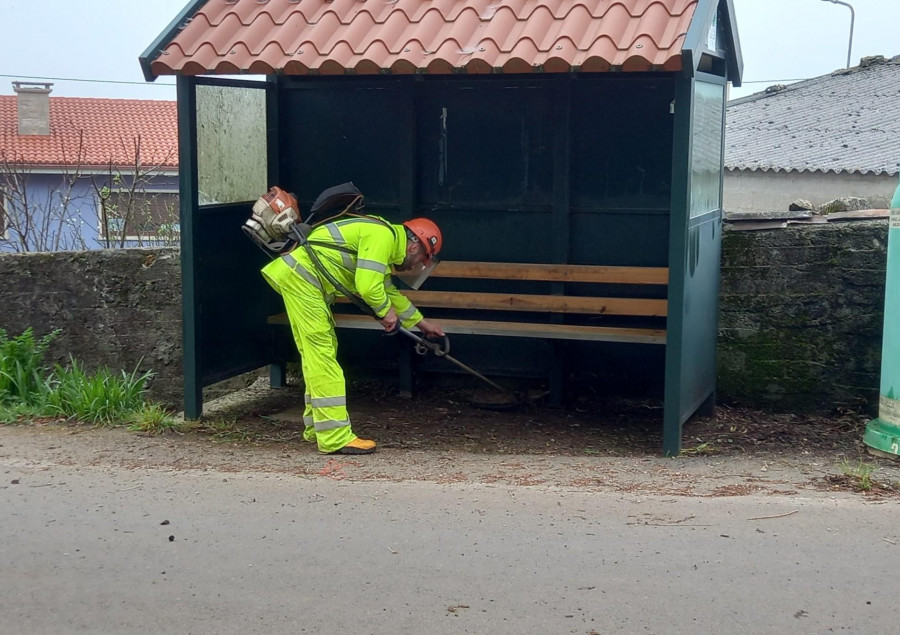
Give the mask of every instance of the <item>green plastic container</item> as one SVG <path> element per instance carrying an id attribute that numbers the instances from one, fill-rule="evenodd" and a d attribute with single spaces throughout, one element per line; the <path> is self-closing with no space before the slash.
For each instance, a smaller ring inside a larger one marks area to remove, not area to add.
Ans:
<path id="1" fill-rule="evenodd" d="M 888 455 L 894 457 L 900 456 L 900 185 L 899 183 L 892 200 L 888 236 L 887 262 L 882 358 L 882 364 L 878 418 L 868 422 L 863 440 L 873 454 Z"/>

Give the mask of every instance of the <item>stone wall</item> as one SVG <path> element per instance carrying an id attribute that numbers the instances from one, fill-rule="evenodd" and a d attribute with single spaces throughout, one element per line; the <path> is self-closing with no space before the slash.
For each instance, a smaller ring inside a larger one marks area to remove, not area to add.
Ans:
<path id="1" fill-rule="evenodd" d="M 718 400 L 783 411 L 827 412 L 842 408 L 875 414 L 879 383 L 887 230 L 887 220 L 797 226 L 765 231 L 724 231 L 719 348 Z M 181 404 L 181 293 L 179 252 L 174 249 L 136 249 L 48 254 L 0 254 L 0 327 L 15 335 L 31 325 L 39 335 L 58 327 L 64 331 L 51 350 L 54 361 L 65 362 L 70 354 L 90 367 L 151 370 L 156 374 L 150 388 L 150 397 L 171 405 Z"/>
<path id="2" fill-rule="evenodd" d="M 175 249 L 130 249 L 48 253 L 0 254 L 0 326 L 13 337 L 31 326 L 39 336 L 58 328 L 63 331 L 50 348 L 50 362 L 66 363 L 70 355 L 90 369 L 105 365 L 114 371 L 151 370 L 156 374 L 149 387 L 149 397 L 169 405 L 178 405 L 182 402 L 181 287 L 179 251 Z"/>
<path id="3" fill-rule="evenodd" d="M 790 226 L 768 231 L 726 231 L 723 240 L 721 297 L 720 302 L 718 397 L 758 407 L 797 412 L 826 412 L 838 409 L 851 409 L 875 415 L 879 388 L 886 256 L 887 220 Z"/>

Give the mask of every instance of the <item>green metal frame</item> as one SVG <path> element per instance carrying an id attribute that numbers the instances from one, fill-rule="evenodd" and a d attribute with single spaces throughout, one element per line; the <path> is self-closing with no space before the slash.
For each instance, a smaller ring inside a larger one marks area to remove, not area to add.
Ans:
<path id="1" fill-rule="evenodd" d="M 719 210 L 690 219 L 691 191 L 691 161 L 693 149 L 695 83 L 702 82 L 723 86 L 723 101 L 725 78 L 699 73 L 694 77 L 680 79 L 676 88 L 669 259 L 669 300 L 667 325 L 663 451 L 669 457 L 681 452 L 682 424 L 702 407 L 710 414 L 714 404 L 716 372 L 716 351 L 722 218 L 723 168 L 719 167 Z M 721 123 L 723 133 L 720 153 L 724 148 L 724 102 Z"/>
<path id="2" fill-rule="evenodd" d="M 262 329 L 253 327 L 252 323 L 274 311 L 274 305 L 259 287 L 257 269 L 265 256 L 241 234 L 240 227 L 247 216 L 248 201 L 200 207 L 198 197 L 197 116 L 197 87 L 203 85 L 266 90 L 266 118 L 278 116 L 273 82 L 183 77 L 177 77 L 179 127 L 181 244 L 183 311 L 183 362 L 185 418 L 196 419 L 202 415 L 204 386 L 264 366 L 271 358 L 269 335 Z M 278 177 L 277 128 L 267 127 L 268 177 Z M 227 288 L 218 282 L 224 277 L 230 281 Z M 239 302 L 242 309 L 234 311 Z"/>
<path id="3" fill-rule="evenodd" d="M 192 77 L 179 76 L 176 80 L 178 121 L 181 249 L 183 336 L 184 410 L 186 419 L 198 419 L 202 413 L 202 385 L 199 369 L 200 353 L 198 339 L 200 328 L 197 304 L 198 273 L 193 248 L 195 241 L 195 211 L 198 206 L 196 135 L 196 80 Z"/>

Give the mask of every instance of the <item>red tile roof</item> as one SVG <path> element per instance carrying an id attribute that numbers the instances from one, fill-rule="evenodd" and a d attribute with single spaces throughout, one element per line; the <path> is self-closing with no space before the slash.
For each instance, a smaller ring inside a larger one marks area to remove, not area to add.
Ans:
<path id="1" fill-rule="evenodd" d="M 449 73 L 515 73 L 542 72 L 673 71 L 681 69 L 681 48 L 699 0 L 213 0 L 209 0 L 199 8 L 181 32 L 158 53 L 149 55 L 151 75 L 251 74 L 302 74 Z"/>
<path id="2" fill-rule="evenodd" d="M 140 138 L 140 156 L 142 164 L 167 169 L 178 169 L 176 101 L 50 97 L 50 136 L 18 135 L 17 95 L 0 96 L 0 162 L 9 161 L 22 165 L 39 167 L 70 166 L 79 163 L 78 153 L 81 145 L 80 165 L 87 167 L 107 167 L 111 159 L 119 167 L 135 165 L 135 140 Z"/>

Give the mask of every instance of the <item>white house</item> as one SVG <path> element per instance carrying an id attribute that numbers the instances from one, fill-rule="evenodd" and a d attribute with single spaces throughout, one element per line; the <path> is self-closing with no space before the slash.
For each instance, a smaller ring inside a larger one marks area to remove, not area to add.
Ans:
<path id="1" fill-rule="evenodd" d="M 795 199 L 805 199 L 817 206 L 837 198 L 849 196 L 866 198 L 872 208 L 886 208 L 897 185 L 900 156 L 900 55 L 890 59 L 878 56 L 863 59 L 858 66 L 785 86 L 772 86 L 765 91 L 728 102 L 725 144 L 724 208 L 727 213 L 761 211 L 785 211 Z"/>

